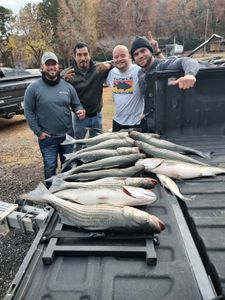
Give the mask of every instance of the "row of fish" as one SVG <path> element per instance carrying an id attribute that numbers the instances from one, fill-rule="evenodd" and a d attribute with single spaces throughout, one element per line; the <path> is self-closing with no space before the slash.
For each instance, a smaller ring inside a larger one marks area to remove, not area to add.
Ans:
<path id="1" fill-rule="evenodd" d="M 68 189 L 63 186 L 63 182 L 58 182 L 53 185 L 52 190 L 55 190 L 55 186 L 58 185 L 58 191 L 52 194 L 41 182 L 35 190 L 20 196 L 21 198 L 37 202 L 42 202 L 47 203 L 54 207 L 58 212 L 63 223 L 88 230 L 106 230 L 147 233 L 159 233 L 166 228 L 162 220 L 155 216 L 131 206 L 135 206 L 153 203 L 156 199 L 156 195 L 150 190 L 138 186 L 150 187 L 154 187 L 156 183 L 155 179 L 131 178 L 110 178 L 108 179 L 98 180 L 98 182 L 82 183 L 69 183 L 73 189 Z M 139 186 L 126 185 L 123 184 L 135 184 Z"/>
<path id="2" fill-rule="evenodd" d="M 47 202 L 58 210 L 63 222 L 87 229 L 96 230 L 106 229 L 121 230 L 129 230 L 141 232 L 159 232 L 165 228 L 165 224 L 155 216 L 150 215 L 143 211 L 133 207 L 151 204 L 156 201 L 156 195 L 151 190 L 157 183 L 156 179 L 139 177 L 147 173 L 155 174 L 162 185 L 167 188 L 178 197 L 184 200 L 190 200 L 181 194 L 177 185 L 172 179 L 183 179 L 206 176 L 214 176 L 218 174 L 225 173 L 225 169 L 211 166 L 183 154 L 194 154 L 204 158 L 209 158 L 211 153 L 206 153 L 187 147 L 175 144 L 162 139 L 156 134 L 129 131 L 127 132 L 104 133 L 89 139 L 76 140 L 68 136 L 63 144 L 77 143 L 85 146 L 85 148 L 66 156 L 66 162 L 63 167 L 64 171 L 49 180 L 53 182 L 49 192 L 43 185 L 39 185 L 36 190 L 22 196 L 23 199 Z M 70 171 L 65 171 L 69 167 Z"/>

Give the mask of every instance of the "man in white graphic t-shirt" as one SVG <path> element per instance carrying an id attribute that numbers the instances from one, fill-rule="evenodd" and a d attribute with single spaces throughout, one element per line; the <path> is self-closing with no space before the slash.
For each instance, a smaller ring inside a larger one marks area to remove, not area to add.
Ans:
<path id="1" fill-rule="evenodd" d="M 135 127 L 135 128 L 140 127 L 140 122 L 142 117 L 144 106 L 144 101 L 143 96 L 140 90 L 138 80 L 138 72 L 140 67 L 136 65 L 131 63 L 131 60 L 128 48 L 123 45 L 119 45 L 114 48 L 113 53 L 113 58 L 115 66 L 109 73 L 106 81 L 108 85 L 112 88 L 112 94 L 115 105 L 115 114 L 113 118 L 112 131 L 118 131 L 122 129 L 127 129 Z"/>

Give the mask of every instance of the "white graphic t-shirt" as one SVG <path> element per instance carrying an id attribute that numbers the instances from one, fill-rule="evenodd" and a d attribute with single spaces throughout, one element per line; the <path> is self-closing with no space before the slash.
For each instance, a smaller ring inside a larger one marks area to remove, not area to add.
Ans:
<path id="1" fill-rule="evenodd" d="M 110 71 L 106 81 L 108 86 L 112 87 L 112 93 L 115 104 L 115 113 L 114 120 L 122 125 L 135 125 L 140 124 L 140 119 L 143 113 L 144 107 L 144 96 L 141 94 L 138 82 L 138 72 L 141 68 L 139 66 L 132 64 L 129 69 L 125 72 L 121 72 L 116 68 L 114 68 Z"/>

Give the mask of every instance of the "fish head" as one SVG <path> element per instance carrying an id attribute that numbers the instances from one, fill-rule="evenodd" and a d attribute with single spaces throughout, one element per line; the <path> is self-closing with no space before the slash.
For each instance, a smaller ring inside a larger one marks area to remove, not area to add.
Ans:
<path id="1" fill-rule="evenodd" d="M 142 185 L 141 187 L 145 188 L 149 188 L 153 187 L 157 185 L 157 180 L 156 180 L 152 178 L 149 178 L 145 177 L 147 178 L 142 178 Z"/>
<path id="2" fill-rule="evenodd" d="M 154 169 L 158 167 L 160 165 L 161 165 L 164 160 L 160 158 L 148 158 L 144 159 L 141 160 L 140 158 L 136 163 L 138 165 L 143 165 L 144 167 L 148 167 L 148 169 Z"/>
<path id="3" fill-rule="evenodd" d="M 144 178 L 140 177 L 130 177 L 129 179 L 129 177 L 125 179 L 125 181 L 126 185 L 139 187 L 146 188 L 152 188 L 157 184 L 157 180 L 153 179 L 154 178 L 142 177 Z"/>
<path id="4" fill-rule="evenodd" d="M 139 231 L 145 233 L 160 233 L 161 231 L 165 229 L 165 225 L 163 221 L 162 221 L 157 217 L 153 215 L 151 215 L 144 211 L 131 207 L 126 206 L 121 210 L 123 210 L 123 214 L 126 219 L 128 228 L 134 228 Z"/>

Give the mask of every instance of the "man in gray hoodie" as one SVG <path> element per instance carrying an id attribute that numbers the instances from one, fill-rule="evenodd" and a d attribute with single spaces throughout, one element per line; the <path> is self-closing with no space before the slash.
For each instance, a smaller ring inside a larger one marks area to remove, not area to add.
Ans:
<path id="1" fill-rule="evenodd" d="M 24 109 L 26 118 L 29 125 L 33 132 L 37 135 L 40 149 L 42 154 L 44 164 L 45 180 L 56 174 L 57 163 L 58 155 L 62 164 L 65 159 L 64 154 L 73 152 L 73 145 L 61 145 L 65 138 L 66 133 L 73 136 L 73 131 L 71 110 L 75 113 L 77 117 L 81 119 L 85 118 L 85 111 L 82 106 L 75 90 L 71 85 L 60 78 L 59 73 L 59 65 L 57 56 L 51 52 L 45 52 L 42 57 L 41 61 L 42 65 L 42 77 L 28 86 L 24 98 Z M 47 183 L 47 187 L 49 187 L 51 183 Z"/>

